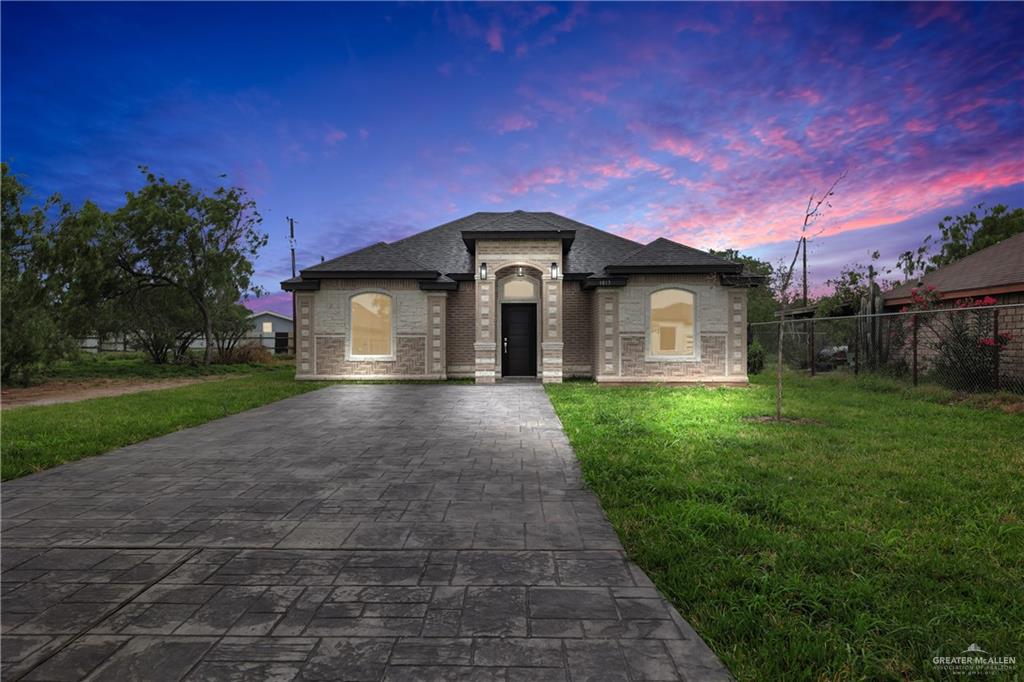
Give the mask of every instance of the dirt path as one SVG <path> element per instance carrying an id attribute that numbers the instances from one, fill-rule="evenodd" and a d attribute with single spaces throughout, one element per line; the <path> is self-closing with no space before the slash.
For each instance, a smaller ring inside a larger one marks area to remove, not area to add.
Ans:
<path id="1" fill-rule="evenodd" d="M 23 388 L 4 387 L 0 393 L 0 405 L 4 410 L 23 406 L 44 405 L 73 402 L 95 398 L 116 396 L 125 394 L 179 387 L 204 382 L 225 379 L 229 376 L 206 376 L 200 377 L 157 379 L 134 378 L 124 379 L 86 379 L 74 381 L 50 381 L 40 385 Z"/>

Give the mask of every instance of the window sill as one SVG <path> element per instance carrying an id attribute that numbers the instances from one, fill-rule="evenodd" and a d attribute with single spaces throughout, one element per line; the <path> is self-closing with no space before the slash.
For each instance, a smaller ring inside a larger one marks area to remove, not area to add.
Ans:
<path id="1" fill-rule="evenodd" d="M 349 361 L 355 362 L 366 361 L 396 361 L 396 355 L 349 355 L 347 359 Z"/>

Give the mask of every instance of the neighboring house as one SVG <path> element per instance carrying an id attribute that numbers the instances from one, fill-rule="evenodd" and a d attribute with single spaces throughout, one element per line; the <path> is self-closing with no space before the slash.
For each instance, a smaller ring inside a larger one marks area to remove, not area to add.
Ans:
<path id="1" fill-rule="evenodd" d="M 392 243 L 381 242 L 300 271 L 300 276 L 281 283 L 284 289 L 294 293 L 298 322 L 297 378 L 419 378 L 474 377 L 477 383 L 492 383 L 504 377 L 539 376 L 546 382 L 559 382 L 565 377 L 590 377 L 602 382 L 746 382 L 746 291 L 761 279 L 744 271 L 741 265 L 662 238 L 644 245 L 552 213 L 515 211 L 499 213 L 476 213 Z"/>
<path id="2" fill-rule="evenodd" d="M 266 347 L 271 349 L 277 354 L 289 353 L 290 344 L 289 340 L 293 332 L 294 327 L 292 318 L 272 311 L 254 312 L 249 318 L 252 323 L 252 336 L 246 337 L 245 342 L 257 341 Z"/>
<path id="3" fill-rule="evenodd" d="M 1024 232 L 926 274 L 922 277 L 893 288 L 883 294 L 886 307 L 898 308 L 911 302 L 911 289 L 932 286 L 941 293 L 943 300 L 954 301 L 959 299 L 992 296 L 1001 304 L 1024 303 Z"/>
<path id="4" fill-rule="evenodd" d="M 959 299 L 993 297 L 998 305 L 1019 305 L 998 310 L 999 332 L 1011 334 L 1012 339 L 1000 354 L 1003 373 L 1008 376 L 1024 378 L 1024 232 L 926 274 L 922 277 L 889 290 L 883 294 L 886 309 L 897 310 L 911 302 L 911 290 L 931 286 L 941 293 L 941 300 L 952 308 Z"/>

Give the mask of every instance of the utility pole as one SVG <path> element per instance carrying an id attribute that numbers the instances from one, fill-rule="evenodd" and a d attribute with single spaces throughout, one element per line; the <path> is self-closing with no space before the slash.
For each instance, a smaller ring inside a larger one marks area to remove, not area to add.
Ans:
<path id="1" fill-rule="evenodd" d="M 802 237 L 803 258 L 802 262 L 803 278 L 803 305 L 805 308 L 808 304 L 808 294 L 807 271 L 807 244 L 806 237 Z M 294 270 L 294 264 L 293 266 L 293 272 Z"/>
<path id="2" fill-rule="evenodd" d="M 296 275 L 295 240 L 295 234 L 294 227 L 295 221 L 292 217 L 287 217 L 289 225 L 289 242 L 291 258 L 291 275 L 294 279 Z M 292 291 L 292 315 L 293 323 L 292 342 L 293 348 L 292 352 L 297 358 L 298 352 L 297 337 L 298 327 L 295 291 Z"/>

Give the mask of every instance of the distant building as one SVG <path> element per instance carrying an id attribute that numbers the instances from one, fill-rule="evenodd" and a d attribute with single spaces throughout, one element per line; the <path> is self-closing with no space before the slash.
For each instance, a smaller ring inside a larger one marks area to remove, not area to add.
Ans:
<path id="1" fill-rule="evenodd" d="M 266 347 L 272 349 L 275 354 L 289 353 L 291 344 L 290 340 L 293 333 L 294 327 L 292 318 L 272 311 L 254 312 L 250 317 L 252 325 L 252 334 L 246 341 L 257 341 Z"/>

